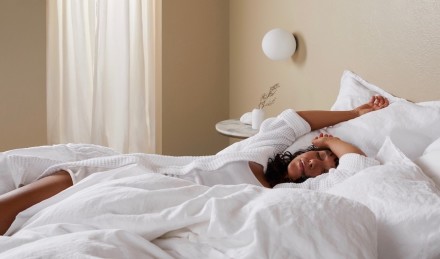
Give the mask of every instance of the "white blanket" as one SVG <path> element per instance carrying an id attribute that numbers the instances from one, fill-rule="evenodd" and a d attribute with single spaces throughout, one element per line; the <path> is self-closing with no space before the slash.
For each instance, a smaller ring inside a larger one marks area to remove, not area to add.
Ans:
<path id="1" fill-rule="evenodd" d="M 378 252 L 379 258 L 388 259 L 417 259 L 421 258 L 432 259 L 440 259 L 440 191 L 435 184 L 418 166 L 405 156 L 405 154 L 394 145 L 390 138 L 387 138 L 377 156 L 383 165 L 364 169 L 356 175 L 337 185 L 327 192 L 348 198 L 362 203 L 370 208 L 375 213 L 378 225 Z M 440 155 L 434 158 L 440 160 Z M 436 171 L 440 170 L 437 166 Z"/>
<path id="2" fill-rule="evenodd" d="M 94 174 L 55 196 L 36 205 L 19 214 L 5 237 L 0 237 L 0 258 L 26 258 L 30 257 L 49 258 L 60 256 L 64 258 L 81 258 L 89 256 L 113 258 L 293 258 L 377 258 L 376 220 L 374 214 L 363 204 L 337 196 L 304 190 L 286 189 L 274 190 L 248 185 L 206 187 L 182 180 L 148 172 L 143 165 L 133 164 L 117 165 Z"/>

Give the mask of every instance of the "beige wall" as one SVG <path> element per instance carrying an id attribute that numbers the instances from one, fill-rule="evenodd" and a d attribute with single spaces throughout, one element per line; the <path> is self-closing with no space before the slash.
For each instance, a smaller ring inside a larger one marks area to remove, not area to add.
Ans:
<path id="1" fill-rule="evenodd" d="M 46 144 L 46 112 L 45 77 L 46 70 L 45 63 L 46 43 L 45 22 L 45 0 L 0 0 L 0 7 L 0 126 L 0 151 L 16 148 Z"/>
<path id="2" fill-rule="evenodd" d="M 439 70 L 440 54 L 440 6 L 437 1 L 383 1 L 379 0 L 361 1 L 340 0 L 332 1 L 306 0 L 240 0 L 230 2 L 230 117 L 237 117 L 257 105 L 259 97 L 270 85 L 279 82 L 281 86 L 276 104 L 266 110 L 271 116 L 286 108 L 307 109 L 329 108 L 337 95 L 341 74 L 344 69 L 352 70 L 367 80 L 378 85 L 395 94 L 415 101 L 440 99 L 440 75 Z M 267 59 L 261 51 L 261 40 L 266 32 L 275 27 L 287 29 L 297 35 L 299 46 L 292 60 L 278 62 Z"/>
<path id="3" fill-rule="evenodd" d="M 203 155 L 215 153 L 228 144 L 228 138 L 222 136 L 215 131 L 215 123 L 228 118 L 229 103 L 228 99 L 229 79 L 228 73 L 229 57 L 228 17 L 229 5 L 228 1 L 220 0 L 162 0 L 162 7 L 162 63 L 162 153 L 169 155 Z"/>
<path id="4" fill-rule="evenodd" d="M 162 102 L 158 109 L 161 126 L 158 131 L 163 154 L 175 155 L 202 155 L 214 153 L 228 144 L 228 139 L 217 133 L 214 128 L 215 122 L 232 117 L 238 117 L 257 105 L 260 95 L 276 82 L 281 84 L 277 102 L 266 110 L 269 117 L 286 108 L 305 109 L 327 109 L 333 102 L 337 94 L 340 77 L 343 69 L 350 69 L 370 81 L 400 96 L 417 101 L 435 99 L 440 99 L 438 64 L 440 60 L 440 5 L 435 1 L 361 1 L 339 0 L 334 1 L 264 0 L 162 0 L 162 83 L 158 89 Z M 0 5 L 0 114 L 1 128 L 0 150 L 46 144 L 45 80 L 45 0 L 1 0 Z M 275 62 L 266 58 L 261 51 L 261 40 L 265 32 L 275 27 L 282 27 L 291 31 L 298 36 L 298 49 L 292 60 Z"/>

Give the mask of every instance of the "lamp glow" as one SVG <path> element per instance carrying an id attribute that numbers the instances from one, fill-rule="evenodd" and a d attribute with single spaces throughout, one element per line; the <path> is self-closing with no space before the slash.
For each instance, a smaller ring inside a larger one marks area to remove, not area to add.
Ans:
<path id="1" fill-rule="evenodd" d="M 285 60 L 291 57 L 294 53 L 296 49 L 296 42 L 295 38 L 292 33 L 280 28 L 276 28 L 266 33 L 262 41 L 262 47 L 263 51 L 268 58 L 272 60 Z"/>

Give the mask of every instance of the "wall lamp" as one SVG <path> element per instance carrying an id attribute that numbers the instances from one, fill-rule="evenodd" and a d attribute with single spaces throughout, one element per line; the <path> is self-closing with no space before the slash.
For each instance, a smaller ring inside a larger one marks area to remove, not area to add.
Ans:
<path id="1" fill-rule="evenodd" d="M 296 49 L 296 40 L 293 34 L 283 29 L 279 28 L 275 28 L 266 33 L 262 41 L 262 47 L 263 51 L 268 58 L 272 60 L 285 60 L 290 58 L 294 53 Z"/>

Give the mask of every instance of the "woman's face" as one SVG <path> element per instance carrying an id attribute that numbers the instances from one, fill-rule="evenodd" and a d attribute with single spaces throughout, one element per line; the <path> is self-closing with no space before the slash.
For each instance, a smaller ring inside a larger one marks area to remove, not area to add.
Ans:
<path id="1" fill-rule="evenodd" d="M 336 161 L 335 163 L 336 156 L 329 150 L 322 150 L 318 151 L 309 151 L 295 157 L 289 164 L 287 170 L 287 177 L 292 180 L 296 180 L 303 176 L 308 178 L 317 176 L 327 172 L 332 168 L 336 168 Z"/>

